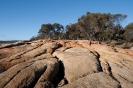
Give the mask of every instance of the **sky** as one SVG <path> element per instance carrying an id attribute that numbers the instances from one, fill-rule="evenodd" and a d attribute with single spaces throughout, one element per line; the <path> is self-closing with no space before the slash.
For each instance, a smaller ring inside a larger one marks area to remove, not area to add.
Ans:
<path id="1" fill-rule="evenodd" d="M 79 17 L 86 14 L 86 12 L 97 13 L 97 12 L 102 13 L 107 13 L 116 14 L 118 13 L 128 15 L 123 24 L 123 26 L 125 26 L 130 23 L 133 22 L 133 0 L 0 0 L 0 40 L 27 40 L 31 38 L 33 36 L 37 36 L 38 32 L 41 27 L 42 24 L 52 23 L 50 24 L 56 23 L 60 23 L 60 24 L 65 26 L 70 24 L 71 23 L 76 23 Z"/>

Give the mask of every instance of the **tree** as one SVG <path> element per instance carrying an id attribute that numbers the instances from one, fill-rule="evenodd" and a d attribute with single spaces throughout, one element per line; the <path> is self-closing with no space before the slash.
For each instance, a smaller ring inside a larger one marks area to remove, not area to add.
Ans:
<path id="1" fill-rule="evenodd" d="M 85 39 L 96 40 L 100 40 L 98 39 L 102 40 L 99 38 L 101 35 L 101 37 L 105 37 L 107 36 L 102 36 L 103 34 L 104 33 L 109 29 L 109 32 L 113 27 L 113 19 L 111 14 L 109 13 L 102 13 L 104 14 L 100 13 L 93 13 L 87 12 L 85 16 L 84 14 L 81 18 L 78 19 L 78 29 L 79 27 L 82 33 L 83 31 L 86 37 L 85 38 Z M 98 38 L 97 33 L 99 36 Z M 101 38 L 104 39 L 106 38 Z M 100 34 L 101 32 L 102 34 Z"/>
<path id="2" fill-rule="evenodd" d="M 63 25 L 61 25 L 58 23 L 54 23 L 52 26 L 54 31 L 53 38 L 54 39 L 62 39 L 64 35 L 63 36 L 64 30 L 64 29 Z"/>
<path id="3" fill-rule="evenodd" d="M 37 38 L 38 37 L 40 39 L 49 39 L 47 38 L 54 39 L 60 39 L 61 37 L 61 33 L 62 35 L 64 31 L 64 27 L 58 23 L 50 24 L 51 23 L 47 24 L 43 24 L 41 25 L 41 29 L 39 30 Z"/>
<path id="4" fill-rule="evenodd" d="M 72 24 L 66 26 L 66 27 L 64 31 L 64 27 L 58 23 L 50 24 L 43 24 L 41 25 L 41 29 L 39 30 L 38 35 L 36 39 L 49 39 L 47 38 L 54 39 L 86 39 L 102 41 L 106 41 L 114 39 L 123 39 L 123 35 L 127 41 L 126 37 L 128 33 L 127 34 L 125 33 L 124 35 L 125 30 L 123 30 L 122 23 L 125 19 L 127 16 L 122 14 L 118 14 L 102 13 L 93 13 L 87 12 L 86 15 L 81 16 L 76 23 Z M 31 38 L 34 39 L 34 38 L 35 37 Z"/>
<path id="5" fill-rule="evenodd" d="M 127 44 L 131 42 L 132 40 L 133 42 L 133 22 L 131 23 L 130 23 L 123 29 L 125 30 L 124 37 L 126 40 L 126 42 Z"/>
<path id="6" fill-rule="evenodd" d="M 80 36 L 80 31 L 78 31 L 76 22 L 75 24 L 71 24 L 66 26 L 67 32 L 66 33 L 67 37 L 66 35 L 67 39 L 74 39 L 74 40 L 79 38 Z"/>
<path id="7" fill-rule="evenodd" d="M 114 27 L 117 39 L 120 37 L 123 29 L 122 25 L 123 21 L 127 18 L 127 15 L 121 14 L 114 14 L 113 17 L 114 25 L 115 29 Z"/>
<path id="8" fill-rule="evenodd" d="M 52 25 L 53 24 L 48 23 L 50 24 L 43 24 L 42 23 L 41 28 L 38 33 L 39 33 L 38 36 L 38 37 L 42 39 L 46 39 L 51 38 L 51 36 L 54 32 Z"/>

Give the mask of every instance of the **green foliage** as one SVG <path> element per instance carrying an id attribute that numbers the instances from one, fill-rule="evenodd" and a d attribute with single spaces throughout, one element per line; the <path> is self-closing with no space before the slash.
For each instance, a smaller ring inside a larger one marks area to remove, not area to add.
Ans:
<path id="1" fill-rule="evenodd" d="M 110 39 L 110 40 L 114 38 L 119 38 L 121 35 L 121 31 L 123 30 L 122 25 L 122 23 L 127 16 L 122 14 L 118 14 L 102 13 L 93 13 L 87 12 L 86 15 L 84 15 L 79 18 L 77 23 L 69 25 L 68 24 L 66 28 L 67 30 L 67 35 L 69 39 L 87 39 L 96 40 L 105 41 Z"/>
<path id="2" fill-rule="evenodd" d="M 87 12 L 86 15 L 81 16 L 78 20 L 77 23 L 67 25 L 64 30 L 64 27 L 58 23 L 50 24 L 43 24 L 42 23 L 41 28 L 38 33 L 37 37 L 33 37 L 31 38 L 32 40 L 35 39 L 75 39 L 73 40 L 80 39 L 86 39 L 102 41 L 106 41 L 116 39 L 116 40 L 123 39 L 125 38 L 127 41 L 126 37 L 129 33 L 130 35 L 132 31 L 129 30 L 131 30 L 130 27 L 126 27 L 125 30 L 123 30 L 122 23 L 126 18 L 127 16 L 122 14 L 118 14 L 102 13 L 93 13 Z"/>
<path id="3" fill-rule="evenodd" d="M 131 23 L 130 23 L 123 29 L 125 30 L 124 37 L 125 38 L 127 42 L 129 42 L 133 41 L 133 22 Z"/>
<path id="4" fill-rule="evenodd" d="M 60 39 L 62 35 L 61 35 L 64 31 L 64 27 L 58 23 L 50 24 L 51 23 L 47 24 L 42 24 L 41 29 L 39 30 L 37 38 L 42 39 Z"/>

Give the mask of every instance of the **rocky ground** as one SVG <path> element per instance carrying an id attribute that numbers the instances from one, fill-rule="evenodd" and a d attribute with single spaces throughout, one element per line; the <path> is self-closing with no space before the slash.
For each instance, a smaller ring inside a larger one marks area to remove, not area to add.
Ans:
<path id="1" fill-rule="evenodd" d="M 11 44 L 1 44 L 0 47 L 0 88 L 133 88 L 133 50 L 131 49 L 124 49 L 116 48 L 116 47 L 104 44 L 100 44 L 99 42 L 92 42 L 91 46 L 89 40 L 54 40 L 56 41 L 48 40 L 39 40 L 35 41 L 23 41 Z"/>

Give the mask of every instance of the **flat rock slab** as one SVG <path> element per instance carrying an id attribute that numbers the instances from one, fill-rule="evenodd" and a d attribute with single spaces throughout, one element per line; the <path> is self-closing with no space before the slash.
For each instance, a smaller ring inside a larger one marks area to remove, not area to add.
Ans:
<path id="1" fill-rule="evenodd" d="M 118 83 L 117 81 L 113 79 L 109 76 L 106 74 L 102 72 L 98 73 L 90 74 L 82 78 L 80 78 L 77 80 L 73 82 L 62 87 L 60 88 L 121 88 L 120 83 L 119 85 L 119 81 Z"/>
<path id="2" fill-rule="evenodd" d="M 101 66 L 100 68 L 100 63 L 98 59 L 98 54 L 95 52 L 88 49 L 82 48 L 72 48 L 68 49 L 64 48 L 62 50 L 62 48 L 58 50 L 53 53 L 54 57 L 55 56 L 60 60 L 61 60 L 64 65 L 65 73 L 65 78 L 67 79 L 68 83 L 72 82 L 89 74 L 96 73 L 102 71 Z"/>

